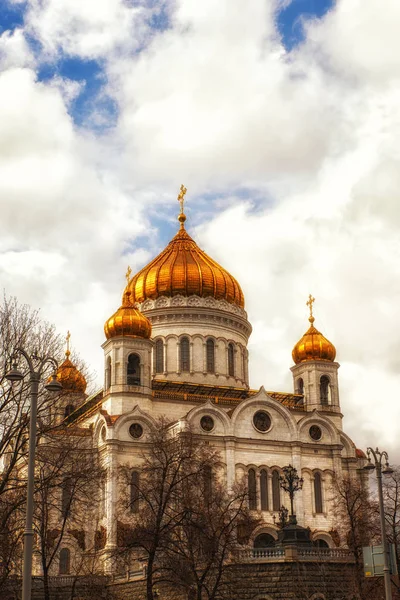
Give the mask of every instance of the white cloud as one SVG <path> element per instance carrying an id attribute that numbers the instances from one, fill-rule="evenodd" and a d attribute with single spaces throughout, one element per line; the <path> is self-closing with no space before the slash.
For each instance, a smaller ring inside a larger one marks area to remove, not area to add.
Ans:
<path id="1" fill-rule="evenodd" d="M 0 71 L 14 67 L 31 67 L 35 65 L 35 60 L 33 55 L 26 40 L 22 29 L 17 28 L 12 32 L 7 30 L 2 33 L 0 37 Z"/>
<path id="2" fill-rule="evenodd" d="M 174 196 L 181 182 L 187 184 L 189 214 L 207 210 L 207 221 L 194 232 L 202 247 L 236 276 L 243 287 L 254 332 L 250 341 L 252 387 L 264 384 L 267 389 L 291 390 L 291 349 L 308 326 L 305 300 L 311 291 L 316 298 L 316 325 L 336 345 L 346 429 L 359 446 L 381 443 L 394 453 L 398 433 L 399 343 L 400 263 L 399 140 L 400 106 L 398 87 L 400 44 L 395 28 L 400 13 L 397 0 L 380 1 L 340 0 L 324 18 L 306 24 L 306 42 L 288 55 L 275 28 L 275 3 L 187 0 L 168 5 L 172 27 L 150 35 L 144 23 L 148 8 L 138 9 L 120 1 L 95 3 L 45 0 L 31 3 L 26 28 L 43 43 L 46 59 L 61 52 L 83 58 L 104 58 L 108 87 L 120 110 L 116 129 L 104 136 L 77 129 L 67 111 L 78 88 L 70 81 L 37 82 L 32 68 L 21 32 L 3 37 L 2 72 L 0 76 L 0 199 L 1 203 L 0 270 L 9 292 L 44 308 L 42 314 L 63 329 L 71 329 L 81 354 L 101 373 L 102 323 L 118 306 L 128 262 L 135 271 L 160 250 L 158 233 L 147 222 L 156 216 L 160 219 L 177 211 Z M 144 249 L 131 245 L 142 234 Z M 132 53 L 146 39 L 147 46 L 139 53 Z M 234 188 L 246 189 L 247 201 Z M 196 217 L 188 220 L 188 228 L 196 226 Z"/>

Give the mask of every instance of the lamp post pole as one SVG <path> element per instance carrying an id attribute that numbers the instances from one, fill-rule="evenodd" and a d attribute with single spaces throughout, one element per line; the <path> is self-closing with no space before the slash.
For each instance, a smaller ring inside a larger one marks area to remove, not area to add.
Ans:
<path id="1" fill-rule="evenodd" d="M 24 541 L 23 562 L 22 595 L 22 600 L 31 600 L 32 574 L 33 540 L 34 481 L 35 471 L 36 436 L 37 422 L 37 405 L 39 386 L 40 381 L 45 365 L 50 362 L 54 367 L 54 372 L 51 381 L 44 386 L 48 391 L 55 392 L 59 391 L 63 388 L 56 378 L 57 361 L 53 358 L 48 356 L 40 358 L 34 354 L 31 357 L 23 348 L 17 348 L 15 352 L 13 365 L 11 370 L 6 374 L 6 378 L 12 383 L 20 381 L 24 378 L 23 373 L 19 371 L 17 365 L 16 358 L 19 354 L 24 357 L 28 365 L 30 378 L 30 399 L 31 403 L 30 410 L 29 435 L 28 463 L 27 474 L 27 495 L 25 528 L 23 536 Z"/>
<path id="2" fill-rule="evenodd" d="M 378 447 L 374 451 L 370 446 L 367 449 L 368 464 L 363 469 L 370 470 L 376 469 L 376 473 L 378 489 L 380 520 L 384 562 L 383 572 L 384 576 L 385 596 L 386 600 L 392 600 L 392 594 L 389 561 L 389 549 L 387 541 L 385 521 L 384 505 L 382 483 L 382 474 L 392 474 L 394 470 L 389 467 L 388 455 L 386 451 L 379 451 Z M 384 469 L 382 469 L 382 462 L 383 458 L 385 461 Z M 371 454 L 373 458 L 374 463 L 371 462 Z"/>

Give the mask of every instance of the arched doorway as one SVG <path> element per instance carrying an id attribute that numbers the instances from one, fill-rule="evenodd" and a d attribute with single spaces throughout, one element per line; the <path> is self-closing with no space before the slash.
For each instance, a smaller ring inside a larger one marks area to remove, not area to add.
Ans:
<path id="1" fill-rule="evenodd" d="M 273 547 L 275 544 L 275 540 L 271 534 L 265 533 L 261 533 L 255 538 L 254 543 L 254 548 L 260 549 L 264 548 Z"/>

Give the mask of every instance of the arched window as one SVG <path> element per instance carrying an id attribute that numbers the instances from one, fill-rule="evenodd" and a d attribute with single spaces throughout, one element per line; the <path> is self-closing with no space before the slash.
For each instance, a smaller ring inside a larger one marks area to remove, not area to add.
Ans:
<path id="1" fill-rule="evenodd" d="M 275 469 L 272 474 L 272 497 L 273 511 L 279 511 L 280 509 L 280 491 L 279 472 Z"/>
<path id="2" fill-rule="evenodd" d="M 229 376 L 233 376 L 235 375 L 234 354 L 234 347 L 232 343 L 231 342 L 228 346 L 228 374 Z"/>
<path id="3" fill-rule="evenodd" d="M 134 470 L 131 474 L 130 489 L 130 509 L 132 513 L 139 513 L 139 506 L 140 484 L 140 475 L 138 471 Z"/>
<path id="4" fill-rule="evenodd" d="M 59 561 L 59 574 L 61 575 L 65 575 L 70 574 L 70 550 L 67 548 L 63 548 L 60 550 Z"/>
<path id="5" fill-rule="evenodd" d="M 323 539 L 317 539 L 313 541 L 313 546 L 319 548 L 329 548 L 329 544 Z"/>
<path id="6" fill-rule="evenodd" d="M 248 472 L 248 493 L 249 509 L 251 510 L 255 510 L 257 509 L 257 505 L 256 482 L 256 474 L 254 469 L 250 469 Z"/>
<path id="7" fill-rule="evenodd" d="M 300 394 L 304 394 L 304 382 L 302 378 L 299 378 L 297 381 L 297 393 Z"/>
<path id="8" fill-rule="evenodd" d="M 140 385 L 140 357 L 136 354 L 130 354 L 128 358 L 127 371 L 127 384 L 130 385 L 136 385 L 134 386 Z"/>
<path id="9" fill-rule="evenodd" d="M 268 482 L 267 471 L 264 469 L 262 469 L 260 475 L 260 490 L 261 506 L 261 510 L 268 510 Z"/>
<path id="10" fill-rule="evenodd" d="M 211 466 L 206 465 L 204 468 L 203 479 L 204 477 L 204 497 L 207 502 L 211 501 L 212 489 L 212 470 Z"/>
<path id="11" fill-rule="evenodd" d="M 72 404 L 68 404 L 65 408 L 65 418 L 69 416 L 75 410 L 75 406 Z"/>
<path id="12" fill-rule="evenodd" d="M 322 405 L 328 405 L 329 401 L 329 382 L 330 384 L 329 378 L 325 375 L 323 375 L 320 379 L 320 401 Z"/>
<path id="13" fill-rule="evenodd" d="M 105 382 L 105 388 L 106 390 L 110 388 L 111 384 L 111 373 L 112 363 L 110 355 L 107 359 L 106 365 Z"/>
<path id="14" fill-rule="evenodd" d="M 164 344 L 162 339 L 158 339 L 155 344 L 155 369 L 156 373 L 163 373 L 164 371 Z"/>
<path id="15" fill-rule="evenodd" d="M 70 511 L 73 492 L 73 483 L 71 478 L 69 476 L 63 480 L 62 485 L 62 494 L 61 505 L 62 515 L 65 517 Z"/>
<path id="16" fill-rule="evenodd" d="M 319 472 L 314 473 L 314 488 L 315 508 L 315 512 L 318 513 L 323 513 L 322 492 L 322 483 L 321 476 Z"/>
<path id="17" fill-rule="evenodd" d="M 272 535 L 267 533 L 261 533 L 255 538 L 254 543 L 254 548 L 263 548 L 270 547 L 275 545 L 275 541 Z"/>
<path id="18" fill-rule="evenodd" d="M 206 362 L 207 372 L 210 373 L 214 373 L 215 371 L 215 345 L 214 340 L 210 339 L 208 339 L 206 343 Z"/>
<path id="19" fill-rule="evenodd" d="M 190 348 L 189 339 L 186 337 L 180 339 L 180 372 L 190 372 Z"/>

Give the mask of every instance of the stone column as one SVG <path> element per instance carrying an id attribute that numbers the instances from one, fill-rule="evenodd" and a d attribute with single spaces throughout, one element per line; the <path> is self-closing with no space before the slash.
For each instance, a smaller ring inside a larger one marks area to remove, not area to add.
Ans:
<path id="1" fill-rule="evenodd" d="M 225 441 L 226 454 L 227 480 L 227 488 L 229 492 L 231 490 L 235 482 L 235 444 L 234 440 L 230 438 L 226 438 Z"/>
<path id="2" fill-rule="evenodd" d="M 117 546 L 117 512 L 116 514 L 118 492 L 117 487 L 117 482 L 118 474 L 117 469 L 118 465 L 117 458 L 117 444 L 114 442 L 108 442 L 108 463 L 107 474 L 106 497 L 106 516 L 107 542 L 105 548 L 105 553 L 106 557 L 105 564 L 105 573 L 110 574 L 114 571 L 115 557 L 115 553 Z"/>

